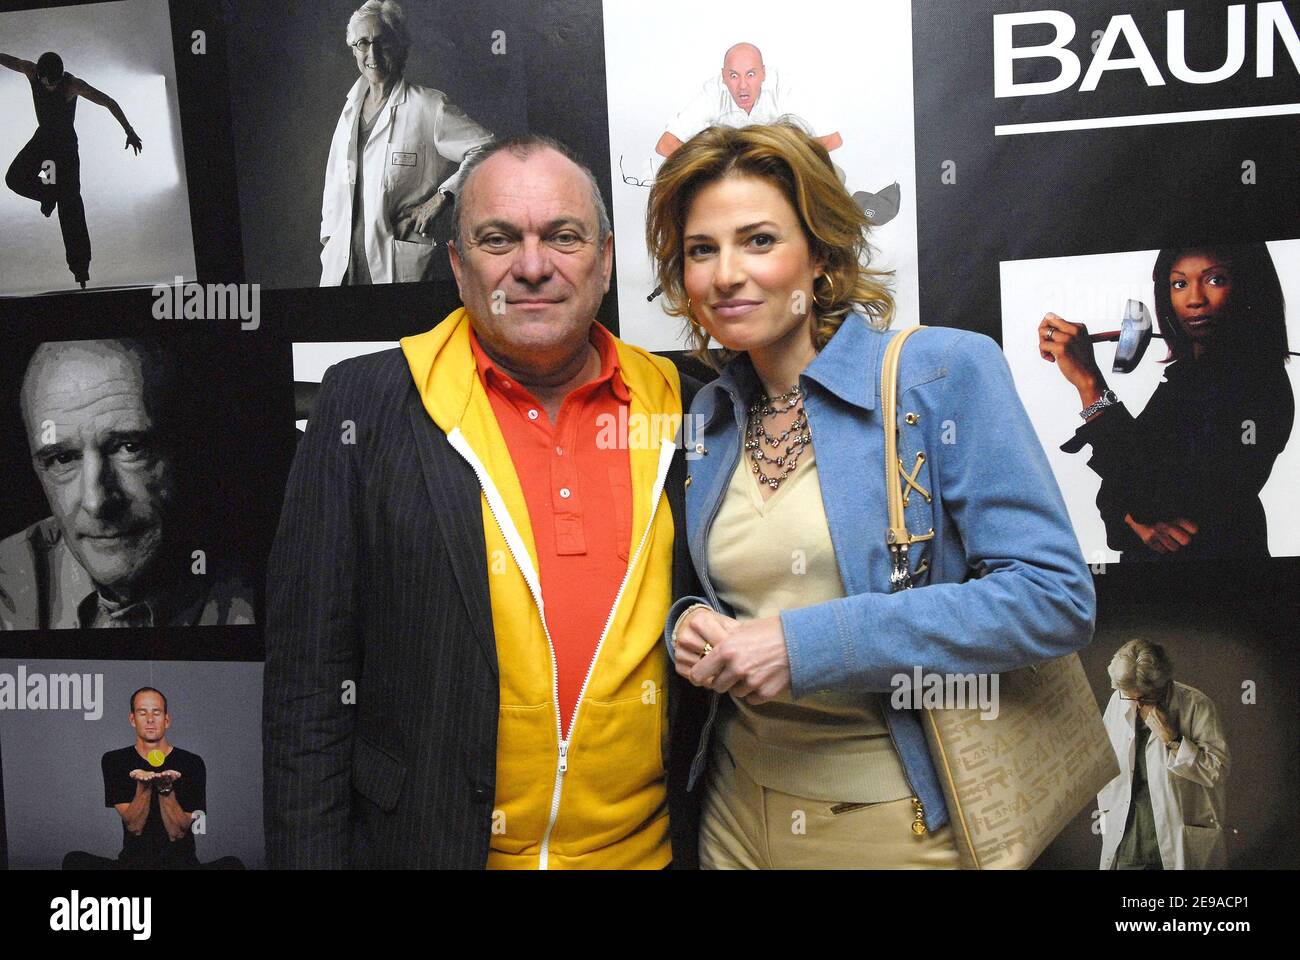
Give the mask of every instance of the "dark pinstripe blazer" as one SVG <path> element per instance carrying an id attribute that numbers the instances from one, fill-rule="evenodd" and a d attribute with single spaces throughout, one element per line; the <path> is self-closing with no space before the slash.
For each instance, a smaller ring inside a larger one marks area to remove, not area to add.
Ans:
<path id="1" fill-rule="evenodd" d="M 264 694 L 265 822 L 269 864 L 274 867 L 417 867 L 482 868 L 487 862 L 493 806 L 499 689 L 479 486 L 476 477 L 427 414 L 400 348 L 344 361 L 328 370 L 291 470 L 268 573 Z M 695 866 L 699 794 L 685 792 L 687 772 L 707 703 L 700 692 L 674 675 L 669 693 L 670 753 L 668 788 L 674 865 Z M 679 452 L 665 484 L 676 528 L 673 579 L 675 597 L 698 592 L 684 534 L 684 459 Z M 684 406 L 688 407 L 699 383 L 683 376 Z"/>

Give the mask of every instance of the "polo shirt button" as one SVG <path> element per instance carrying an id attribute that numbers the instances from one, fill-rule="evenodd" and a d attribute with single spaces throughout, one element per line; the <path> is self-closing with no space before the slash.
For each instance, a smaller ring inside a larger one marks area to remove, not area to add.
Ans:
<path id="1" fill-rule="evenodd" d="M 562 487 L 559 491 L 560 498 L 567 499 L 572 495 L 570 489 L 566 487 Z"/>
<path id="2" fill-rule="evenodd" d="M 530 420 L 537 420 L 539 415 L 538 411 L 535 409 L 528 409 L 527 415 Z"/>
<path id="3" fill-rule="evenodd" d="M 560 445 L 555 447 L 555 452 L 557 456 L 563 456 L 563 449 Z"/>

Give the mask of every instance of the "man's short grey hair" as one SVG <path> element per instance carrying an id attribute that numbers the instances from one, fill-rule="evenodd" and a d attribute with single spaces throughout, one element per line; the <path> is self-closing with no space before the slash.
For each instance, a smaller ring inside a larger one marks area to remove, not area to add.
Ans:
<path id="1" fill-rule="evenodd" d="M 356 39 L 357 25 L 363 20 L 372 18 L 379 21 L 392 35 L 398 47 L 393 56 L 399 68 L 404 66 L 411 44 L 411 36 L 406 24 L 405 14 L 401 6 L 394 0 L 367 0 L 350 17 L 347 25 L 346 38 L 350 46 Z"/>
<path id="2" fill-rule="evenodd" d="M 568 146 L 552 137 L 541 134 L 524 134 L 491 143 L 465 161 L 461 169 L 461 178 L 458 190 L 454 196 L 453 219 L 457 246 L 463 251 L 464 247 L 463 212 L 464 198 L 467 194 L 471 180 L 478 168 L 491 157 L 503 151 L 508 151 L 519 160 L 525 160 L 538 150 L 549 149 L 559 153 L 580 169 L 590 184 L 592 202 L 597 215 L 598 245 L 602 247 L 612 232 L 611 223 L 606 205 L 598 183 L 592 171 Z"/>
<path id="3" fill-rule="evenodd" d="M 1173 662 L 1160 644 L 1142 639 L 1134 639 L 1124 644 L 1114 655 L 1108 667 L 1112 688 L 1132 691 L 1144 698 L 1158 696 L 1173 678 Z"/>

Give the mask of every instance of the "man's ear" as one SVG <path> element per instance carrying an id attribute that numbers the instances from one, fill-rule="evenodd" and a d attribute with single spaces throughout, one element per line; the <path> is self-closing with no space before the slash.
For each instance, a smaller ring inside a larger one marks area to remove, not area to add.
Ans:
<path id="1" fill-rule="evenodd" d="M 612 273 L 613 256 L 614 236 L 612 230 L 605 240 L 601 255 L 603 259 L 603 263 L 602 267 L 604 280 L 604 289 L 607 294 L 609 290 Z"/>
<path id="2" fill-rule="evenodd" d="M 448 252 L 451 265 L 457 286 L 459 296 L 461 288 L 462 263 L 457 240 L 453 239 L 448 242 Z M 463 303 L 463 295 L 461 299 Z"/>

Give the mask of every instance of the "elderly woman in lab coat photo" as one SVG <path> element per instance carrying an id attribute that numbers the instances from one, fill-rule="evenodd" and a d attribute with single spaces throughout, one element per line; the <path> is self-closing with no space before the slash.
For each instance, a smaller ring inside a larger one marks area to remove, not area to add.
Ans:
<path id="1" fill-rule="evenodd" d="M 1107 668 L 1114 691 L 1103 718 L 1119 763 L 1120 774 L 1098 793 L 1103 839 L 1100 869 L 1168 870 L 1225 868 L 1227 864 L 1224 836 L 1225 784 L 1230 761 L 1224 733 L 1214 703 L 1199 690 L 1174 680 L 1171 660 L 1161 645 L 1137 638 L 1121 646 Z"/>
<path id="2" fill-rule="evenodd" d="M 355 285 L 426 280 L 437 248 L 430 225 L 458 188 L 460 165 L 494 138 L 492 134 L 451 103 L 442 91 L 406 82 L 403 73 L 412 41 L 401 8 L 394 0 L 368 0 L 350 16 L 346 33 L 360 76 L 348 94 L 334 133 L 327 162 L 320 239 L 323 244 L 321 286 Z"/>

